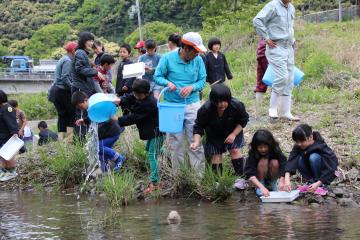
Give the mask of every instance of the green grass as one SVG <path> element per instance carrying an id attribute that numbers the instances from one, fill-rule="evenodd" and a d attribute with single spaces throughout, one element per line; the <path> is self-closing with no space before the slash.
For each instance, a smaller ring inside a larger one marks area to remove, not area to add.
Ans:
<path id="1" fill-rule="evenodd" d="M 87 162 L 87 153 L 84 147 L 78 143 L 74 145 L 66 145 L 62 143 L 54 143 L 51 146 L 55 147 L 55 154 L 49 157 L 46 153 L 46 148 L 50 145 L 43 147 L 45 148 L 40 149 L 40 154 L 44 161 L 46 166 L 55 174 L 58 184 L 63 188 L 67 188 L 72 187 L 81 183 L 83 179 L 82 176 L 83 171 L 86 169 Z"/>
<path id="2" fill-rule="evenodd" d="M 57 115 L 56 110 L 53 103 L 49 102 L 47 98 L 47 93 L 39 93 L 37 94 L 23 94 L 13 95 L 9 96 L 9 100 L 12 99 L 17 100 L 19 104 L 19 108 L 25 112 L 28 121 L 29 120 L 41 120 L 52 119 L 56 117 Z"/>
<path id="3" fill-rule="evenodd" d="M 101 190 L 105 193 L 107 198 L 113 207 L 120 207 L 124 205 L 128 205 L 131 201 L 135 200 L 135 193 L 136 181 L 134 172 L 130 171 L 125 171 L 120 174 L 115 174 L 110 172 L 102 179 Z"/>

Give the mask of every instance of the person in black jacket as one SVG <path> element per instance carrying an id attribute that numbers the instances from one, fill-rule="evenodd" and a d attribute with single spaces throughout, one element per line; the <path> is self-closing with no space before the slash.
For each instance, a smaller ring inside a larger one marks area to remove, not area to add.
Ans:
<path id="1" fill-rule="evenodd" d="M 123 96 L 124 94 L 131 93 L 132 91 L 132 85 L 134 81 L 137 78 L 130 78 L 124 79 L 123 76 L 123 70 L 125 65 L 132 64 L 133 62 L 129 59 L 131 52 L 131 46 L 127 44 L 123 44 L 120 48 L 119 55 L 121 59 L 121 61 L 119 64 L 117 71 L 117 78 L 116 87 L 115 91 L 118 96 Z"/>
<path id="2" fill-rule="evenodd" d="M 113 171 L 115 172 L 119 171 L 125 160 L 125 157 L 113 149 L 114 145 L 119 138 L 124 129 L 120 127 L 114 119 L 110 119 L 109 121 L 102 123 L 98 125 L 99 151 L 99 157 L 101 164 L 101 168 L 102 172 L 108 172 L 110 162 L 114 163 Z M 80 91 L 73 94 L 72 99 L 72 104 L 78 108 L 85 112 L 85 117 L 81 119 L 77 120 L 75 124 L 79 126 L 81 125 L 86 126 L 90 125 L 91 121 L 88 117 L 87 113 L 88 105 L 88 98 L 86 94 Z"/>
<path id="3" fill-rule="evenodd" d="M 284 190 L 291 191 L 290 174 L 295 173 L 297 169 L 306 181 L 307 180 L 310 185 L 306 191 L 315 192 L 322 184 L 329 185 L 336 177 L 335 172 L 337 171 L 338 159 L 333 151 L 324 141 L 319 132 L 313 131 L 311 127 L 307 124 L 302 124 L 296 127 L 292 133 L 292 138 L 296 143 L 293 148 L 288 159 L 285 169 L 285 181 Z"/>
<path id="4" fill-rule="evenodd" d="M 239 176 L 243 175 L 244 165 L 244 159 L 241 153 L 240 148 L 244 146 L 243 128 L 247 125 L 249 118 L 248 114 L 243 103 L 232 97 L 230 89 L 225 84 L 217 84 L 212 86 L 209 98 L 211 98 L 198 111 L 194 127 L 194 141 L 190 146 L 191 150 L 195 150 L 201 145 L 201 137 L 206 133 L 205 153 L 211 157 L 213 171 L 217 173 L 218 171 L 222 172 L 222 154 L 229 150 L 232 159 L 232 163 L 236 173 Z"/>
<path id="5" fill-rule="evenodd" d="M 150 91 L 150 83 L 144 79 L 138 79 L 134 81 L 132 88 L 133 90 L 133 95 L 126 95 L 121 98 L 120 105 L 124 105 L 130 106 L 130 113 L 118 119 L 119 125 L 123 127 L 135 124 L 137 126 L 141 140 L 147 140 L 146 149 L 151 172 L 150 177 L 151 183 L 144 193 L 148 193 L 159 187 L 159 183 L 160 179 L 158 171 L 158 158 L 162 145 L 164 141 L 164 137 L 162 133 L 160 133 L 159 128 L 158 114 L 157 101 L 154 96 Z"/>
<path id="6" fill-rule="evenodd" d="M 58 135 L 52 131 L 48 129 L 47 123 L 44 121 L 40 121 L 38 124 L 39 134 L 39 138 L 38 145 L 41 146 L 45 145 L 51 142 L 57 141 L 58 139 Z"/>
<path id="7" fill-rule="evenodd" d="M 95 85 L 93 79 L 96 75 L 100 80 L 104 81 L 106 80 L 94 67 L 93 69 L 91 65 L 88 56 L 90 50 L 91 52 L 94 41 L 94 37 L 91 33 L 87 32 L 82 32 L 79 36 L 78 44 L 73 61 L 73 72 L 72 89 L 71 87 L 72 93 L 77 91 L 81 91 L 86 93 L 88 97 L 89 97 L 96 92 Z"/>
<path id="8" fill-rule="evenodd" d="M 206 56 L 205 59 L 205 63 L 207 74 L 207 79 L 206 81 L 210 84 L 218 83 L 226 81 L 225 80 L 225 75 L 230 81 L 233 77 L 233 76 L 228 65 L 226 58 L 224 54 L 220 52 L 221 44 L 221 43 L 220 39 L 216 38 L 211 38 L 208 43 L 208 47 L 210 51 Z"/>
<path id="9" fill-rule="evenodd" d="M 18 136 L 19 129 L 16 118 L 16 111 L 8 103 L 8 99 L 6 93 L 0 89 L 0 148 L 13 136 Z M 7 181 L 17 176 L 16 169 L 16 159 L 14 158 L 9 161 L 7 161 L 0 157 L 1 168 L 0 169 L 0 181 Z"/>
<path id="10" fill-rule="evenodd" d="M 250 148 L 248 157 L 246 161 L 246 165 L 245 170 L 246 176 L 256 187 L 256 193 L 258 196 L 262 196 L 268 197 L 270 193 L 268 189 L 271 188 L 272 191 L 277 191 L 278 187 L 281 188 L 284 186 L 284 178 L 285 172 L 286 158 L 282 152 L 278 143 L 270 131 L 265 129 L 261 129 L 256 131 L 254 135 L 250 144 Z M 277 182 L 280 177 L 279 183 Z"/>

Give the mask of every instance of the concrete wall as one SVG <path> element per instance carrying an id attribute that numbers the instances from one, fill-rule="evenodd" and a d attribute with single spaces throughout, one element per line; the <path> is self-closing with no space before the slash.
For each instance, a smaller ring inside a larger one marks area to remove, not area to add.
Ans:
<path id="1" fill-rule="evenodd" d="M 48 80 L 41 79 L 37 80 L 7 80 L 1 79 L 0 82 L 0 89 L 4 91 L 8 94 L 21 93 L 32 93 L 47 92 L 53 82 L 54 81 L 50 79 Z"/>

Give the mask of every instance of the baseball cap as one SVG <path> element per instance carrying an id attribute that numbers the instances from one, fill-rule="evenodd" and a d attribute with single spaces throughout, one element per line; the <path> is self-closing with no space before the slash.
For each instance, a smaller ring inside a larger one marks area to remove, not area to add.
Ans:
<path id="1" fill-rule="evenodd" d="M 77 47 L 77 43 L 72 41 L 68 42 L 67 42 L 64 47 L 64 48 L 67 52 L 71 52 L 75 51 L 75 50 Z"/>
<path id="2" fill-rule="evenodd" d="M 195 32 L 189 32 L 185 34 L 184 34 L 181 40 L 183 44 L 188 45 L 193 47 L 199 52 L 206 52 L 207 49 L 206 48 L 203 44 L 202 38 L 201 37 L 199 33 Z"/>
<path id="3" fill-rule="evenodd" d="M 139 49 L 144 47 L 145 45 L 145 41 L 138 41 L 134 48 L 135 49 Z"/>

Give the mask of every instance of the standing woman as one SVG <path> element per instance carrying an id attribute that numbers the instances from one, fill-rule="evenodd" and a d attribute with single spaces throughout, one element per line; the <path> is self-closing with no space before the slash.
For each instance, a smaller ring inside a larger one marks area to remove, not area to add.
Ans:
<path id="1" fill-rule="evenodd" d="M 77 47 L 77 42 L 68 42 L 64 47 L 67 53 L 58 62 L 56 66 L 55 92 L 55 98 L 54 104 L 58 114 L 58 121 L 57 123 L 59 140 L 63 140 L 66 136 L 70 138 L 73 132 L 73 128 L 75 113 L 75 109 L 71 103 L 71 93 L 72 71 L 72 60 L 74 59 L 75 51 Z"/>
<path id="2" fill-rule="evenodd" d="M 8 103 L 8 99 L 6 93 L 0 89 L 0 149 L 13 135 L 17 135 L 19 130 L 16 118 L 16 112 Z M 0 169 L 0 181 L 7 181 L 17 176 L 16 169 L 16 163 L 15 156 L 12 160 L 7 161 L 0 157 L 1 168 Z"/>
<path id="3" fill-rule="evenodd" d="M 73 67 L 74 71 L 73 72 L 72 93 L 76 91 L 81 91 L 86 93 L 88 97 L 89 97 L 96 92 L 95 85 L 93 79 L 96 75 L 100 80 L 105 81 L 105 79 L 102 74 L 97 71 L 96 69 L 92 68 L 88 56 L 90 50 L 91 52 L 94 42 L 94 37 L 91 33 L 87 32 L 83 32 L 79 35 L 77 51 L 76 50 L 73 62 Z"/>
<path id="4" fill-rule="evenodd" d="M 99 40 L 95 40 L 92 47 L 94 52 L 96 55 L 95 61 L 94 62 L 97 67 L 98 65 L 99 67 L 101 58 L 105 52 L 105 49 L 103 45 Z"/>

